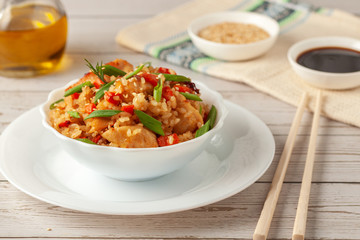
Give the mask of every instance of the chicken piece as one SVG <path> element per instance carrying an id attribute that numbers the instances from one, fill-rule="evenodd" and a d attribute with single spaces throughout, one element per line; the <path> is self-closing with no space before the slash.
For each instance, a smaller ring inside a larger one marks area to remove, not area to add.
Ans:
<path id="1" fill-rule="evenodd" d="M 188 132 L 188 131 L 193 132 L 203 125 L 203 119 L 201 115 L 198 110 L 191 105 L 189 101 L 185 99 L 185 97 L 179 94 L 176 94 L 177 102 L 178 104 L 176 109 L 178 113 L 177 119 L 178 117 L 180 120 L 174 127 L 173 131 L 179 135 Z"/>
<path id="2" fill-rule="evenodd" d="M 78 80 L 78 81 L 67 88 L 66 90 L 70 89 L 85 82 L 89 81 L 93 84 L 98 87 L 103 83 L 93 72 L 89 72 L 85 74 L 84 75 L 84 76 Z"/>
<path id="3" fill-rule="evenodd" d="M 106 131 L 101 136 L 106 139 L 116 146 L 124 148 L 143 148 L 158 147 L 157 139 L 155 134 L 141 125 L 137 125 L 133 126 L 121 126 L 116 128 L 112 128 Z"/>
<path id="4" fill-rule="evenodd" d="M 79 96 L 77 103 L 80 106 L 77 108 L 82 109 L 83 113 L 84 111 L 85 105 L 92 103 L 92 98 L 95 94 L 95 92 L 91 90 L 91 88 L 87 86 L 85 86 Z"/>
<path id="5" fill-rule="evenodd" d="M 105 117 L 95 117 L 97 118 L 92 118 L 85 120 L 85 122 L 86 126 L 90 129 L 89 132 L 90 133 L 99 132 L 107 127 L 113 121 L 111 118 Z"/>
<path id="6" fill-rule="evenodd" d="M 129 72 L 133 71 L 134 68 L 132 64 L 131 64 L 125 60 L 121 59 L 115 59 L 114 61 L 106 63 L 106 65 L 110 65 L 119 69 L 125 72 Z"/>

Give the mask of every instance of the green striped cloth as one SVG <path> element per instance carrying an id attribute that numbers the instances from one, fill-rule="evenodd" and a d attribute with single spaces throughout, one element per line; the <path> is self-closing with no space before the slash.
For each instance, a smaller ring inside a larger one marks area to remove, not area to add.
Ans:
<path id="1" fill-rule="evenodd" d="M 143 52 L 151 56 L 179 66 L 226 80 L 242 82 L 291 104 L 297 105 L 304 90 L 308 92 L 315 99 L 316 90 L 306 84 L 294 73 L 289 64 L 286 57 L 288 48 L 296 42 L 310 37 L 327 36 L 345 36 L 360 39 L 360 19 L 348 13 L 334 9 L 316 7 L 293 0 L 221 0 L 194 0 L 172 10 L 167 11 L 152 18 L 131 26 L 127 27 L 119 32 L 116 39 L 118 43 L 128 47 L 136 51 Z M 204 14 L 226 10 L 235 11 L 251 11 L 267 15 L 277 20 L 281 28 L 279 37 L 274 47 L 265 55 L 252 60 L 239 62 L 228 62 L 216 60 L 201 53 L 192 43 L 186 31 L 188 26 L 192 20 Z M 324 91 L 325 103 L 322 114 L 333 119 L 360 127 L 360 87 L 351 90 L 341 91 Z M 314 109 L 314 100 L 311 100 L 309 108 Z"/>

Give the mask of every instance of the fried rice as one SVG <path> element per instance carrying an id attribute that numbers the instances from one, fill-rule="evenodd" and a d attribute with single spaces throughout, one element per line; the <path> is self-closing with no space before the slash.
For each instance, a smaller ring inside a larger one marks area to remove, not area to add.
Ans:
<path id="1" fill-rule="evenodd" d="M 58 132 L 68 137 L 86 142 L 100 145 L 127 148 L 139 148 L 162 147 L 179 143 L 193 139 L 199 129 L 203 127 L 211 108 L 200 99 L 200 91 L 190 79 L 176 74 L 172 69 L 160 67 L 154 67 L 149 64 L 144 64 L 136 68 L 125 60 L 117 59 L 104 65 L 94 67 L 90 64 L 92 70 L 66 89 L 70 94 L 52 105 L 49 115 L 49 122 Z M 123 71 L 124 75 L 110 74 L 106 72 L 102 72 L 102 68 L 107 65 Z M 159 127 L 157 131 L 151 126 L 156 123 Z M 176 77 L 182 77 L 183 81 L 178 81 Z M 78 91 L 72 91 L 77 87 Z M 111 115 L 100 115 L 106 113 Z M 94 115 L 95 111 L 99 115 Z"/>

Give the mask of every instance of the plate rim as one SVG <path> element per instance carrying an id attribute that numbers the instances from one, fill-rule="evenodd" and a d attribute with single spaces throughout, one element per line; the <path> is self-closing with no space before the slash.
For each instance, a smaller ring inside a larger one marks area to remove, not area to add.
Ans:
<path id="1" fill-rule="evenodd" d="M 47 203 L 50 204 L 77 211 L 92 213 L 114 215 L 147 215 L 164 214 L 184 211 L 201 207 L 226 199 L 246 189 L 254 183 L 268 170 L 274 159 L 275 153 L 275 142 L 273 134 L 267 125 L 256 115 L 245 108 L 226 99 L 224 101 L 226 105 L 228 105 L 229 110 L 235 108 L 256 119 L 264 128 L 269 138 L 270 136 L 272 145 L 269 149 L 273 150 L 269 154 L 267 164 L 255 175 L 244 184 L 239 187 L 231 189 L 224 194 L 219 194 L 209 199 L 175 208 L 155 209 L 148 209 L 148 211 L 124 211 L 124 209 L 120 209 L 120 211 L 107 211 L 96 209 L 89 209 L 89 207 L 79 206 L 73 206 L 70 204 L 64 204 L 58 201 L 55 201 L 39 195 L 23 187 L 21 181 L 12 178 L 11 173 L 7 175 L 6 163 L 4 150 L 0 155 L 0 172 L 9 182 L 19 190 L 34 198 Z M 39 110 L 40 104 L 22 114 L 13 121 L 6 128 L 0 136 L 0 149 L 2 149 L 4 144 L 4 139 L 13 126 L 27 114 L 30 114 L 37 109 L 39 116 L 40 114 Z M 151 202 L 171 201 L 172 198 L 175 198 L 179 196 L 175 196 L 169 198 L 150 201 L 145 201 L 146 203 Z M 44 183 L 38 178 L 39 181 L 50 189 L 57 192 L 62 193 L 56 189 L 52 188 Z M 105 202 L 105 200 L 92 200 L 92 202 Z M 132 202 L 131 203 L 139 204 L 143 202 Z M 232 114 L 230 110 L 228 116 L 229 118 Z M 217 184 L 216 183 L 210 188 L 214 188 Z M 33 170 L 31 170 L 31 171 L 34 176 Z"/>

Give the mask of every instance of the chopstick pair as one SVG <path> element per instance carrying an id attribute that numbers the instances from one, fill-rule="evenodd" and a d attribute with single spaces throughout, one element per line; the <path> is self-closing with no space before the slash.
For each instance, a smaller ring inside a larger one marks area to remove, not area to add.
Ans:
<path id="1" fill-rule="evenodd" d="M 259 219 L 253 235 L 253 240 L 266 240 L 270 226 L 276 206 L 282 186 L 295 142 L 295 140 L 306 105 L 308 101 L 308 94 L 304 92 L 294 118 L 281 156 L 276 170 L 266 199 Z M 300 193 L 294 226 L 292 240 L 299 240 L 304 239 L 306 226 L 307 214 L 309 198 L 311 186 L 312 176 L 316 146 L 317 133 L 322 103 L 322 91 L 320 89 L 317 95 L 313 119 L 308 151 L 304 171 Z"/>

